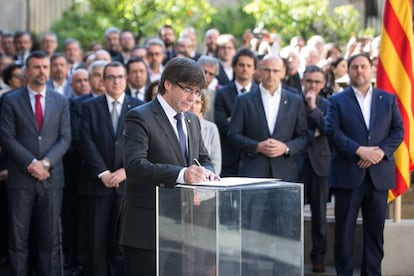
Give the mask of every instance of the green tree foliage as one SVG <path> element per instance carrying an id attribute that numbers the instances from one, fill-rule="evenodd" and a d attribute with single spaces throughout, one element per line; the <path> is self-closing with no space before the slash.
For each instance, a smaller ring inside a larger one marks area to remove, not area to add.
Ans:
<path id="1" fill-rule="evenodd" d="M 212 15 L 217 11 L 209 4 L 208 0 L 108 0 L 104 1 L 100 0 L 78 0 L 66 11 L 61 19 L 54 23 L 52 30 L 57 33 L 60 37 L 65 38 L 69 37 L 78 39 L 84 48 L 92 41 L 104 42 L 103 34 L 106 28 L 113 26 L 123 29 L 130 29 L 136 34 L 137 42 L 145 38 L 156 36 L 158 31 L 163 24 L 171 24 L 178 33 L 185 27 L 191 26 L 197 29 L 202 29 L 212 21 Z"/>
<path id="2" fill-rule="evenodd" d="M 243 34 L 245 30 L 249 29 L 253 30 L 256 24 L 256 20 L 252 14 L 247 14 L 242 8 L 247 4 L 247 0 L 239 0 L 237 7 L 229 6 L 221 6 L 217 13 L 213 15 L 211 23 L 207 25 L 205 29 L 214 28 L 218 29 L 222 33 L 226 33 L 233 34 L 240 43 Z"/>
<path id="3" fill-rule="evenodd" d="M 350 5 L 337 7 L 333 11 L 329 11 L 327 0 L 254 0 L 245 6 L 244 10 L 247 14 L 251 14 L 256 20 L 258 25 L 263 25 L 268 31 L 279 33 L 287 44 L 290 38 L 296 35 L 301 35 L 306 39 L 315 34 L 321 35 L 328 41 L 345 44 L 349 37 L 353 34 L 359 31 L 359 13 Z"/>

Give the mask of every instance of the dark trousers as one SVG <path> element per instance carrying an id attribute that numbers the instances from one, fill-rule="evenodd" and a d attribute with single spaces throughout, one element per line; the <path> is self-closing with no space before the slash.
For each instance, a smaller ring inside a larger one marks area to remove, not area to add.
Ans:
<path id="1" fill-rule="evenodd" d="M 126 269 L 124 255 L 122 250 L 116 240 L 116 232 L 118 219 L 122 202 L 122 196 L 114 192 L 104 196 L 81 196 L 81 216 L 83 216 L 83 227 L 87 234 L 85 241 L 87 245 L 87 254 L 85 266 L 86 275 L 107 276 L 121 276 L 126 275 Z"/>
<path id="2" fill-rule="evenodd" d="M 377 275 L 381 275 L 381 263 L 384 254 L 383 249 L 383 244 L 384 240 L 383 235 L 387 206 L 387 201 L 388 191 L 375 189 L 368 172 L 363 183 L 354 189 L 332 189 L 335 196 L 335 236 L 334 247 L 335 263 L 337 275 L 347 275 L 351 276 L 353 273 L 353 245 L 354 231 L 359 208 L 362 210 L 363 222 L 363 250 L 361 270 L 361 275 L 373 276 Z"/>
<path id="3" fill-rule="evenodd" d="M 308 159 L 308 162 L 305 162 L 302 170 L 303 176 L 303 180 L 305 187 L 305 195 L 310 205 L 312 218 L 311 223 L 312 249 L 310 255 L 313 262 L 323 262 L 327 248 L 327 235 L 326 212 L 326 205 L 328 197 L 328 180 L 327 176 L 320 176 L 316 175 Z"/>
<path id="4" fill-rule="evenodd" d="M 134 276 L 138 275 L 145 276 L 156 276 L 156 255 L 154 251 L 130 247 L 128 246 L 123 246 L 124 251 L 125 253 L 125 257 L 127 269 L 127 276 Z M 175 274 L 170 274 L 173 275 Z"/>
<path id="5" fill-rule="evenodd" d="M 59 234 L 59 218 L 61 210 L 62 194 L 62 189 L 47 189 L 39 181 L 34 189 L 26 190 L 7 189 L 9 216 L 9 260 L 13 276 L 14 275 L 28 276 L 28 271 L 32 269 L 29 265 L 29 253 L 32 260 L 34 275 L 51 276 L 60 275 Z M 31 240 L 29 248 L 29 236 Z"/>

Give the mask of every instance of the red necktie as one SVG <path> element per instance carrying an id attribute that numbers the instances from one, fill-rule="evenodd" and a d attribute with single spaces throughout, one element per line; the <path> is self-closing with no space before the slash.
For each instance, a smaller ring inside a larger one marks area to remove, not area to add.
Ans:
<path id="1" fill-rule="evenodd" d="M 41 100 L 40 100 L 42 95 L 40 94 L 36 94 L 35 97 L 36 101 L 35 102 L 35 117 L 39 130 L 42 128 L 43 117 L 43 113 L 42 109 Z"/>

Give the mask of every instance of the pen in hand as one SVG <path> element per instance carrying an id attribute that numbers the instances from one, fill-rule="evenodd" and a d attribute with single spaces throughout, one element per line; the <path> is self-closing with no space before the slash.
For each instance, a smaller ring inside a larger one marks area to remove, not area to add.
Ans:
<path id="1" fill-rule="evenodd" d="M 203 167 L 202 166 L 199 161 L 195 158 L 193 160 L 195 164 L 199 167 Z"/>

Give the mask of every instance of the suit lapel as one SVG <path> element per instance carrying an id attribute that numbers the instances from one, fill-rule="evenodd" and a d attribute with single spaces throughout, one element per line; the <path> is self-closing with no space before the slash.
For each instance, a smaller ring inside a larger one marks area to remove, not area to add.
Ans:
<path id="1" fill-rule="evenodd" d="M 30 99 L 29 92 L 26 86 L 26 88 L 21 92 L 23 93 L 23 97 L 21 97 L 22 101 L 21 102 L 23 109 L 22 111 L 26 113 L 26 118 L 30 118 L 29 119 L 31 122 L 32 127 L 33 125 L 33 130 L 36 132 L 40 132 L 36 121 L 34 111 L 31 104 Z M 45 119 L 45 114 L 44 117 Z"/>
<path id="2" fill-rule="evenodd" d="M 346 93 L 347 98 L 349 102 L 348 106 L 352 109 L 348 111 L 351 113 L 349 114 L 356 114 L 357 117 L 360 122 L 364 128 L 365 129 L 367 129 L 363 116 L 362 111 L 360 107 L 354 91 L 351 87 L 349 87 L 348 90 L 343 91 L 342 93 Z"/>
<path id="3" fill-rule="evenodd" d="M 380 102 L 382 99 L 382 95 L 375 89 L 373 89 L 372 98 L 370 116 L 370 120 L 369 129 L 370 131 L 375 128 L 374 127 L 375 122 L 377 114 L 382 114 L 379 112 L 377 112 Z"/>
<path id="4" fill-rule="evenodd" d="M 100 103 L 99 102 L 98 108 L 100 109 L 100 113 L 103 114 L 104 121 L 108 123 L 105 124 L 108 132 L 108 134 L 109 132 L 114 139 L 115 135 L 113 128 L 112 121 L 109 109 L 107 100 L 105 95 L 101 95 L 99 99 Z"/>
<path id="5" fill-rule="evenodd" d="M 157 98 L 154 98 L 151 102 L 152 105 L 152 109 L 155 114 L 155 118 L 167 138 L 172 147 L 176 156 L 178 157 L 180 164 L 185 165 L 185 161 L 183 156 L 182 155 L 181 148 L 176 134 L 167 116 L 161 106 Z"/>
<path id="6" fill-rule="evenodd" d="M 290 113 L 288 113 L 289 107 L 290 109 L 291 102 L 286 92 L 282 89 L 281 92 L 281 96 L 280 100 L 279 107 L 275 124 L 273 130 L 271 134 L 272 136 L 278 132 L 276 130 L 280 124 L 286 123 L 290 119 L 285 116 Z"/>
<path id="7" fill-rule="evenodd" d="M 249 92 L 247 92 L 252 94 L 253 101 L 252 101 L 254 106 L 256 110 L 256 113 L 258 117 L 258 123 L 259 123 L 263 124 L 263 128 L 262 128 L 265 134 L 265 136 L 269 137 L 270 135 L 268 129 L 267 119 L 266 116 L 262 99 L 260 89 L 261 88 L 257 87 Z"/>

